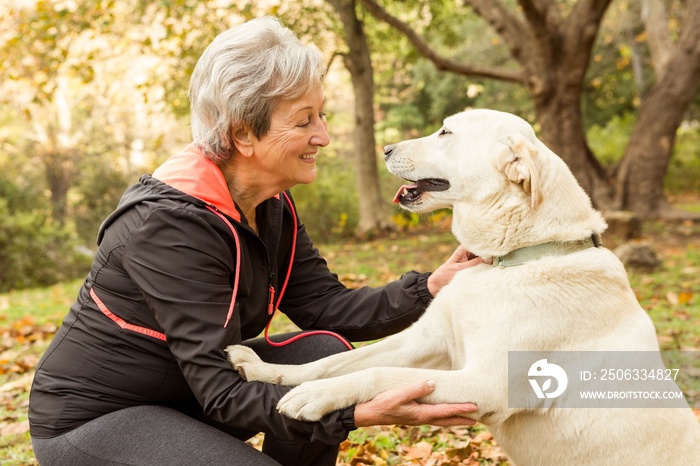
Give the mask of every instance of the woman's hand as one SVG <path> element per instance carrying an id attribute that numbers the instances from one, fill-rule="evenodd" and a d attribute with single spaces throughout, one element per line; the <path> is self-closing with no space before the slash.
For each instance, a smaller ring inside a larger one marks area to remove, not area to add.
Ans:
<path id="1" fill-rule="evenodd" d="M 457 248 L 446 262 L 439 267 L 428 277 L 427 284 L 428 289 L 434 298 L 443 286 L 448 284 L 455 274 L 459 271 L 486 262 L 481 258 L 475 256 L 460 245 Z"/>
<path id="2" fill-rule="evenodd" d="M 428 381 L 422 381 L 410 386 L 401 387 L 383 392 L 370 401 L 356 405 L 354 417 L 355 427 L 362 427 L 380 425 L 422 425 L 427 424 L 441 426 L 474 425 L 475 421 L 465 416 L 477 410 L 477 406 L 472 403 L 448 404 L 424 404 L 414 401 L 431 393 L 435 387 L 435 381 Z"/>

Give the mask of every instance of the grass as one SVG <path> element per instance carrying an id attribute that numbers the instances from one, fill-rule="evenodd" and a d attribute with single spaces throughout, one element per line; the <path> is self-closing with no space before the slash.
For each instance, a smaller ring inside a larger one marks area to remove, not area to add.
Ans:
<path id="1" fill-rule="evenodd" d="M 18 291 L 0 295 L 0 466 L 37 464 L 32 455 L 26 420 L 28 395 L 33 369 L 75 296 L 82 280 L 76 280 L 46 288 Z M 629 270 L 630 281 L 640 303 L 655 322 L 660 348 L 670 350 L 700 350 L 700 222 L 659 222 L 645 223 L 643 240 L 649 243 L 662 261 L 663 266 L 652 272 Z M 338 464 L 419 464 L 426 454 L 438 464 L 455 464 L 449 458 L 471 458 L 469 464 L 507 464 L 484 427 L 443 429 L 431 427 L 394 427 L 357 429 L 342 446 Z M 318 245 L 331 267 L 349 287 L 380 285 L 395 279 L 404 271 L 412 269 L 424 271 L 432 270 L 444 261 L 457 245 L 444 222 L 439 222 L 428 229 L 416 228 L 389 238 L 360 242 L 351 241 Z M 272 323 L 272 333 L 293 330 L 293 324 L 279 313 Z M 620 243 L 614 238 L 605 238 L 606 245 L 612 249 Z"/>

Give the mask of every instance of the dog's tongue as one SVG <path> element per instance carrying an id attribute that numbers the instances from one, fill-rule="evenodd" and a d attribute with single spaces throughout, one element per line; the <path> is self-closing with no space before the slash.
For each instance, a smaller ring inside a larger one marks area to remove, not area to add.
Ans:
<path id="1" fill-rule="evenodd" d="M 417 184 L 413 184 L 409 185 L 404 185 L 400 187 L 395 196 L 393 200 L 394 203 L 399 204 L 400 202 L 400 198 L 406 191 L 417 188 Z"/>

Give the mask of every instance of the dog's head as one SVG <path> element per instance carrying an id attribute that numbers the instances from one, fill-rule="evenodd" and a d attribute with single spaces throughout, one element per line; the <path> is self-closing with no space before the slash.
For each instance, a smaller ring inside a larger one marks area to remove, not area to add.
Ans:
<path id="1" fill-rule="evenodd" d="M 420 213 L 442 208 L 453 208 L 453 231 L 460 242 L 471 251 L 483 257 L 501 255 L 521 247 L 552 241 L 570 241 L 588 237 L 592 232 L 601 233 L 606 227 L 599 213 L 592 209 L 589 198 L 580 187 L 564 162 L 537 139 L 531 126 L 524 120 L 512 114 L 490 110 L 470 110 L 446 118 L 443 127 L 433 134 L 423 138 L 405 141 L 385 147 L 385 161 L 390 172 L 411 182 L 398 190 L 394 201 L 408 210 Z"/>

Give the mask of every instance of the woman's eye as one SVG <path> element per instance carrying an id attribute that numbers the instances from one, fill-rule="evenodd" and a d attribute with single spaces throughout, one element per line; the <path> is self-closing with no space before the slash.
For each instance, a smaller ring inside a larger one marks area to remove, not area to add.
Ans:
<path id="1" fill-rule="evenodd" d="M 301 127 L 305 127 L 309 125 L 312 121 L 312 117 L 310 115 L 307 119 L 302 122 L 300 122 L 297 126 Z M 318 116 L 321 121 L 325 121 L 327 113 L 323 112 L 319 112 Z"/>

